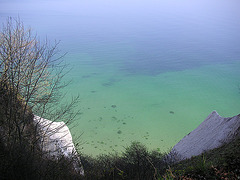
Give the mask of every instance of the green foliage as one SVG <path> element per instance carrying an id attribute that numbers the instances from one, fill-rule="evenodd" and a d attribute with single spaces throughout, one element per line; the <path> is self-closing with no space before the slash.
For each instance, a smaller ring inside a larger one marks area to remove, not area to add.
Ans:
<path id="1" fill-rule="evenodd" d="M 158 172 L 163 171 L 166 166 L 163 160 L 164 155 L 159 152 L 155 151 L 149 152 L 145 146 L 138 142 L 134 142 L 129 146 L 125 150 L 121 155 L 117 154 L 101 155 L 95 158 L 86 155 L 82 155 L 81 158 L 85 173 L 85 178 L 88 179 L 156 179 Z"/>
<path id="2" fill-rule="evenodd" d="M 179 179 L 185 179 L 189 178 L 196 179 L 222 179 L 226 178 L 231 179 L 237 179 L 240 175 L 240 138 L 239 135 L 236 139 L 229 143 L 200 155 L 180 162 L 172 166 L 172 173 Z"/>
<path id="3" fill-rule="evenodd" d="M 232 142 L 221 147 L 204 153 L 198 156 L 177 163 L 170 166 L 164 162 L 164 154 L 162 154 L 157 151 L 153 151 L 149 152 L 145 146 L 138 142 L 134 142 L 128 147 L 125 150 L 121 155 L 117 154 L 102 155 L 95 158 L 86 155 L 82 155 L 81 159 L 83 164 L 86 176 L 84 177 L 87 179 L 157 179 L 161 180 L 184 179 L 222 179 L 226 178 L 231 179 L 237 179 L 240 175 L 240 137 Z"/>
<path id="4" fill-rule="evenodd" d="M 174 175 L 170 167 L 166 170 L 166 171 L 164 175 L 163 176 L 158 178 L 158 180 L 174 180 L 176 176 Z"/>

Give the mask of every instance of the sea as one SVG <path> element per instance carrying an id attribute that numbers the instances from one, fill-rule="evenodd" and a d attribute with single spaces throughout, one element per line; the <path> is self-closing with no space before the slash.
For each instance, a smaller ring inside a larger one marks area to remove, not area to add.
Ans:
<path id="1" fill-rule="evenodd" d="M 62 54 L 67 53 L 63 58 L 70 70 L 64 79 L 72 81 L 64 90 L 69 101 L 75 96 L 79 96 L 79 102 L 75 108 L 80 112 L 70 128 L 74 141 L 79 143 L 79 151 L 85 154 L 95 156 L 112 153 L 121 153 L 133 142 L 140 142 L 150 150 L 156 150 L 162 152 L 167 152 L 180 140 L 199 125 L 214 109 L 224 118 L 240 114 L 240 0 L 234 0 L 144 0 L 37 0 L 33 1 L 29 0 L 0 0 L 0 21 L 1 25 L 6 22 L 7 17 L 21 18 L 26 28 L 31 27 L 41 40 L 46 38 L 51 41 L 60 41 L 58 48 Z"/>

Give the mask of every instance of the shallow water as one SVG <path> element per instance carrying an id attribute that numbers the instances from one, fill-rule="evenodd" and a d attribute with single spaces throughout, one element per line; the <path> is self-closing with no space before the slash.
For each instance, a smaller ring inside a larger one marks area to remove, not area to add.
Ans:
<path id="1" fill-rule="evenodd" d="M 140 141 L 150 148 L 165 151 L 175 144 L 184 136 L 195 128 L 215 109 L 221 116 L 232 116 L 240 113 L 240 42 L 239 1 L 194 1 L 178 2 L 174 0 L 166 2 L 153 0 L 140 2 L 131 0 L 127 3 L 120 1 L 113 2 L 106 0 L 99 2 L 94 0 L 78 2 L 71 0 L 67 3 L 60 1 L 24 1 L 20 3 L 16 1 L 10 3 L 6 1 L 0 2 L 0 19 L 3 23 L 6 17 L 19 15 L 26 25 L 30 25 L 42 37 L 48 36 L 50 40 L 56 39 L 61 40 L 60 49 L 68 52 L 64 59 L 72 68 L 71 72 L 67 75 L 66 79 L 72 79 L 72 83 L 66 90 L 69 96 L 79 93 L 81 101 L 77 107 L 81 113 L 75 123 L 75 127 L 70 131 L 77 136 L 83 133 L 81 137 L 84 143 L 81 150 L 85 153 L 95 155 L 101 153 L 120 152 L 133 141 Z"/>
<path id="2" fill-rule="evenodd" d="M 96 70 L 95 73 L 78 73 L 77 81 L 71 85 L 76 93 L 80 92 L 81 97 L 81 101 L 80 105 L 82 114 L 80 119 L 81 123 L 78 128 L 72 129 L 75 133 L 79 132 L 84 132 L 83 139 L 87 142 L 84 146 L 87 152 L 96 153 L 114 150 L 121 150 L 133 141 L 139 141 L 154 149 L 160 148 L 161 150 L 165 151 L 172 146 L 184 136 L 202 122 L 213 110 L 217 110 L 221 116 L 231 116 L 239 113 L 239 92 L 238 88 L 239 78 L 239 63 L 227 65 L 207 66 L 199 68 L 188 70 L 174 72 L 162 73 L 156 76 L 134 75 L 130 76 L 123 73 L 109 72 L 103 73 Z"/>

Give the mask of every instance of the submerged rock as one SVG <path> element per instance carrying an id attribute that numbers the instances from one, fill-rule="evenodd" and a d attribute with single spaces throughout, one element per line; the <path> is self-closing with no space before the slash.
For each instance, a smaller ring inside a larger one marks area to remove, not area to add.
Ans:
<path id="1" fill-rule="evenodd" d="M 118 107 L 115 105 L 110 106 L 113 108 L 114 108 Z"/>
<path id="2" fill-rule="evenodd" d="M 169 156 L 171 156 L 177 161 L 190 158 L 193 156 L 197 156 L 206 151 L 219 147 L 225 143 L 227 143 L 234 139 L 236 137 L 240 135 L 240 114 L 236 116 L 232 117 L 225 118 L 220 116 L 216 111 L 213 111 L 197 128 L 187 135 L 175 145 L 169 154 Z"/>
<path id="3" fill-rule="evenodd" d="M 60 156 L 66 156 L 64 157 L 71 159 L 69 160 L 73 160 L 73 165 L 76 171 L 82 175 L 84 175 L 84 171 L 81 162 L 74 145 L 72 139 L 71 133 L 70 133 L 69 129 L 64 122 L 53 122 L 35 115 L 34 118 L 34 122 L 36 125 L 38 129 L 39 135 L 41 136 L 40 141 L 41 145 L 43 148 L 43 150 L 49 158 L 53 158 L 57 159 L 62 157 Z"/>

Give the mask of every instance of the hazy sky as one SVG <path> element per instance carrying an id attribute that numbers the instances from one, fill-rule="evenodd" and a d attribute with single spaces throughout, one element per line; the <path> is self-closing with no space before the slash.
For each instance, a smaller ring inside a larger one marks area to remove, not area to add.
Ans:
<path id="1" fill-rule="evenodd" d="M 180 0 L 182 1 L 176 0 L 38 0 L 34 1 L 30 0 L 0 0 L 0 21 L 2 21 L 8 16 L 20 16 L 26 22 L 25 18 L 44 15 L 55 16 L 79 16 L 79 18 L 88 17 L 95 17 L 115 20 L 120 22 L 129 20 L 138 21 L 151 21 L 157 18 L 162 20 L 170 18 L 170 21 L 175 20 L 177 24 L 178 19 L 194 19 L 194 21 L 203 21 L 208 20 L 218 21 L 218 19 L 225 19 L 233 22 L 240 18 L 240 0 Z M 239 21 L 235 23 L 240 24 Z"/>
<path id="2" fill-rule="evenodd" d="M 166 11 L 178 14 L 187 14 L 191 15 L 196 14 L 203 14 L 211 11 L 214 13 L 225 13 L 240 14 L 240 0 L 221 0 L 223 1 L 215 0 L 181 0 L 183 1 L 175 0 L 39 0 L 35 1 L 29 0 L 20 0 L 22 1 L 14 0 L 0 0 L 0 13 L 23 13 L 27 11 L 38 12 L 54 11 L 62 13 L 74 13 L 78 14 L 85 13 L 94 15 L 95 14 L 136 14 L 134 13 L 141 14 L 139 13 L 148 14 L 155 13 L 161 11 Z"/>
<path id="3" fill-rule="evenodd" d="M 61 40 L 63 45 L 71 51 L 73 47 L 78 51 L 82 50 L 87 51 L 91 48 L 96 50 L 100 48 L 104 49 L 104 45 L 111 47 L 115 47 L 117 53 L 117 44 L 125 43 L 132 46 L 139 54 L 144 50 L 149 53 L 164 54 L 166 50 L 174 47 L 176 56 L 180 56 L 180 52 L 186 52 L 189 54 L 194 54 L 197 58 L 204 55 L 216 59 L 239 59 L 240 45 L 240 0 L 34 0 L 0 0 L 0 23 L 5 22 L 7 16 L 20 17 L 24 24 L 31 27 L 41 37 L 49 37 L 54 40 Z M 224 51 L 226 56 L 221 55 Z M 184 54 L 183 59 L 187 59 Z M 207 59 L 203 56 L 202 59 Z M 137 46 L 144 46 L 140 48 Z"/>
<path id="4" fill-rule="evenodd" d="M 240 36 L 238 32 L 240 32 L 240 0 L 151 0 L 34 0 L 0 0 L 0 23 L 5 22 L 7 16 L 20 17 L 24 23 L 30 26 L 40 34 L 42 33 L 58 39 L 64 39 L 63 34 L 67 32 L 74 34 L 76 39 L 77 32 L 82 39 L 84 33 L 90 33 L 95 34 L 95 38 L 99 36 L 105 37 L 106 35 L 115 37 L 120 36 L 126 36 L 130 35 L 133 37 L 137 32 L 139 36 L 149 35 L 149 33 L 157 33 L 161 35 L 161 29 L 164 31 L 163 37 L 169 35 L 178 38 L 191 37 L 191 33 L 195 37 L 199 36 L 199 40 L 203 40 L 208 41 L 208 37 L 216 35 L 218 40 L 222 38 L 221 43 L 229 42 L 239 44 L 237 41 Z M 56 30 L 59 30 L 57 37 Z M 179 32 L 182 35 L 179 37 Z"/>

